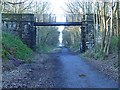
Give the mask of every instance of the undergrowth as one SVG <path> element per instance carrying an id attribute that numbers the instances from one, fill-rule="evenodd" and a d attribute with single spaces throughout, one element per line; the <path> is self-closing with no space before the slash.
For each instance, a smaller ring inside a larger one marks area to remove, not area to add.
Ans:
<path id="1" fill-rule="evenodd" d="M 40 53 L 46 53 L 50 52 L 53 48 L 52 46 L 45 45 L 41 46 L 43 45 L 39 45 L 39 47 L 38 45 L 36 51 Z"/>
<path id="2" fill-rule="evenodd" d="M 97 44 L 96 47 L 93 48 L 86 51 L 83 55 L 91 58 L 95 58 L 97 60 L 104 60 L 105 59 L 105 55 L 104 54 L 102 50 L 101 52 L 101 45 L 99 44 Z M 116 36 L 112 36 L 111 38 L 110 45 L 109 53 L 116 53 L 118 50 L 118 38 Z"/>
<path id="3" fill-rule="evenodd" d="M 110 48 L 110 53 L 113 53 L 118 51 L 118 45 L 119 47 L 118 43 L 118 39 L 119 40 L 117 36 L 113 36 L 111 37 Z"/>

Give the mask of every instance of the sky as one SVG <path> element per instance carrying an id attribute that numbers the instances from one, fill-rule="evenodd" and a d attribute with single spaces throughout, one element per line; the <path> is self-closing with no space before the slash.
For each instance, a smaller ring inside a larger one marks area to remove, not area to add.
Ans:
<path id="1" fill-rule="evenodd" d="M 64 10 L 62 10 L 66 8 L 65 2 L 69 1 L 67 0 L 40 0 L 43 2 L 50 2 L 50 7 L 52 11 L 53 12 L 51 13 L 56 15 L 56 22 L 65 22 L 66 18 L 65 20 L 64 14 Z M 63 37 L 62 32 L 64 30 L 64 26 L 58 26 L 58 31 L 60 32 L 59 39 L 60 45 L 62 45 L 62 39 L 63 41 L 62 35 Z M 39 2 L 41 1 L 39 0 L 35 0 Z"/>
<path id="2" fill-rule="evenodd" d="M 65 4 L 64 4 L 66 0 L 48 0 L 51 2 L 52 6 L 53 10 L 54 9 L 53 13 L 58 14 L 64 14 L 64 13 L 62 9 L 64 6 L 65 8 Z"/>
<path id="3" fill-rule="evenodd" d="M 64 10 L 63 9 L 67 8 L 65 6 L 65 2 L 68 0 L 50 0 L 50 1 L 52 5 L 51 5 L 53 12 L 51 13 L 56 14 L 57 18 L 56 16 L 56 22 L 65 22 L 64 14 Z M 63 35 L 62 32 L 64 28 L 64 26 L 60 26 L 59 25 L 58 30 L 60 33 L 59 38 L 60 45 L 61 47 L 62 43 L 63 37 L 62 39 Z"/>
<path id="4" fill-rule="evenodd" d="M 58 22 L 65 21 L 64 14 L 64 10 L 62 9 L 66 8 L 65 5 L 66 7 L 65 2 L 68 0 L 49 0 L 51 4 L 52 12 L 52 13 L 57 15 L 56 21 Z"/>

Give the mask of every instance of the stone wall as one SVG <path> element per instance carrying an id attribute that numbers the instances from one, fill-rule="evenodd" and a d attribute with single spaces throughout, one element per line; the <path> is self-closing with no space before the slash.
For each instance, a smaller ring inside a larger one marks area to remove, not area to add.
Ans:
<path id="1" fill-rule="evenodd" d="M 36 45 L 36 31 L 34 25 L 34 14 L 7 14 L 3 13 L 2 16 L 2 30 L 9 33 L 13 34 L 19 37 L 20 37 L 20 38 L 23 42 L 24 43 L 29 47 L 34 50 Z"/>
<path id="2" fill-rule="evenodd" d="M 85 22 L 86 21 L 85 23 L 87 24 L 86 27 L 86 44 L 87 48 L 92 48 L 94 45 L 94 14 L 88 14 L 87 13 L 86 18 Z M 99 27 L 99 26 L 98 25 L 98 27 Z"/>

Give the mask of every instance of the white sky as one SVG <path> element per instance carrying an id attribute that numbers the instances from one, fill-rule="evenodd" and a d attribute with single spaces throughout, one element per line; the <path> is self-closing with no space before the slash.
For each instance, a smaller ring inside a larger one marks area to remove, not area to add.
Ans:
<path id="1" fill-rule="evenodd" d="M 52 5 L 51 5 L 53 8 L 53 13 L 58 14 L 64 14 L 64 13 L 62 9 L 63 8 L 65 7 L 65 4 L 64 4 L 66 0 L 50 0 L 50 1 Z"/>
<path id="2" fill-rule="evenodd" d="M 65 22 L 64 14 L 64 10 L 63 9 L 67 8 L 65 6 L 65 2 L 68 0 L 50 0 L 51 4 L 52 4 L 51 7 L 53 12 L 51 13 L 56 14 L 57 18 L 56 16 L 56 21 L 59 22 Z M 64 26 L 59 26 L 58 29 L 59 27 L 58 31 L 60 31 L 60 33 L 59 40 L 61 46 L 62 44 L 62 40 L 63 40 L 62 36 L 62 32 L 64 28 Z"/>
<path id="3" fill-rule="evenodd" d="M 65 21 L 64 14 L 64 10 L 63 10 L 65 7 L 65 1 L 68 1 L 66 0 L 49 0 L 51 3 L 52 13 L 57 15 L 56 21 L 58 22 Z"/>

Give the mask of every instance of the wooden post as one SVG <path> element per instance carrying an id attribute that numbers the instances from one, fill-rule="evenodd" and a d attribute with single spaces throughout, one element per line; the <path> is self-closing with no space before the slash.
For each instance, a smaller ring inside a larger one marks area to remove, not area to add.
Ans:
<path id="1" fill-rule="evenodd" d="M 68 22 L 68 18 L 66 14 L 66 22 Z"/>
<path id="2" fill-rule="evenodd" d="M 55 19 L 54 22 L 56 22 L 56 16 L 54 14 L 55 18 L 54 16 Z"/>
<path id="3" fill-rule="evenodd" d="M 53 21 L 52 20 L 52 17 L 50 13 L 49 15 L 49 22 Z"/>
<path id="4" fill-rule="evenodd" d="M 45 14 L 43 14 L 43 22 L 45 22 Z"/>

